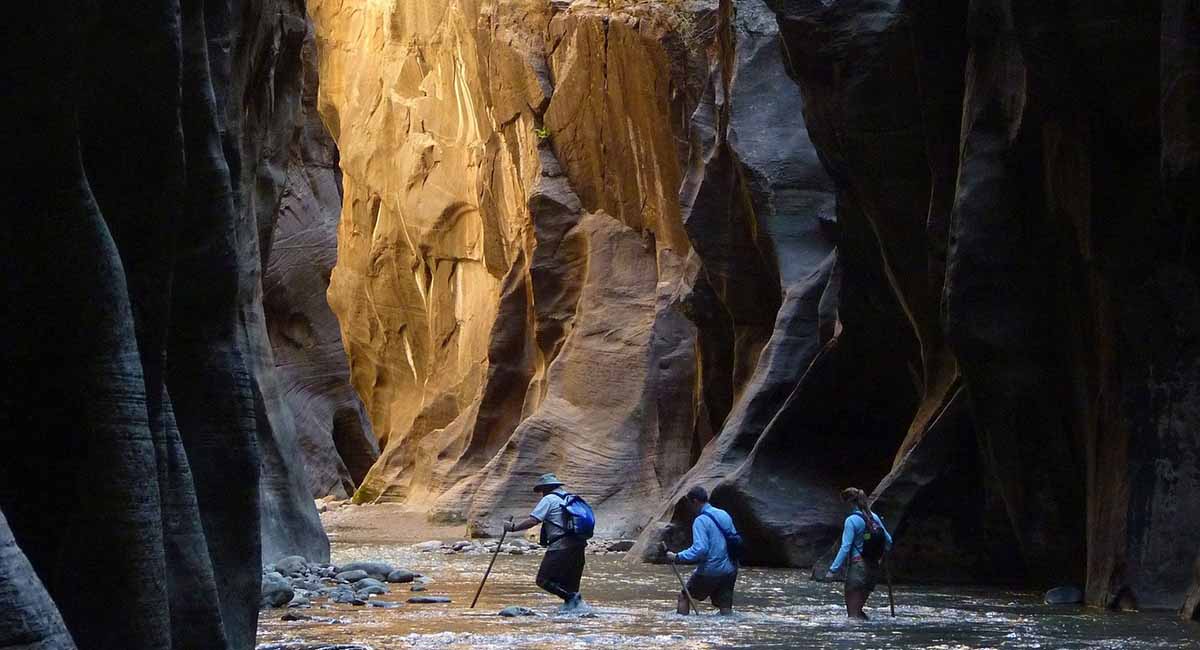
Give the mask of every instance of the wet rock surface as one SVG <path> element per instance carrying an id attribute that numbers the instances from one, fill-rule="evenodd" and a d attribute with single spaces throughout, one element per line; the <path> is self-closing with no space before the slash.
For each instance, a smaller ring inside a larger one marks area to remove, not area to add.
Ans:
<path id="1" fill-rule="evenodd" d="M 369 575 L 404 575 L 411 583 L 414 579 L 421 582 L 413 584 L 413 590 L 425 590 L 431 579 L 408 570 L 394 568 L 388 563 L 376 561 L 352 561 L 340 566 L 319 562 L 310 563 L 297 555 L 263 568 L 260 608 L 281 608 L 298 609 L 321 608 L 330 603 L 358 606 L 369 606 L 391 608 L 399 606 L 397 602 L 376 602 L 371 598 L 391 594 L 392 586 Z M 288 621 L 313 620 L 308 615 L 296 613 Z M 441 602 L 441 596 L 422 596 L 425 600 L 408 602 Z M 279 573 L 280 564 L 290 572 L 286 575 Z"/>

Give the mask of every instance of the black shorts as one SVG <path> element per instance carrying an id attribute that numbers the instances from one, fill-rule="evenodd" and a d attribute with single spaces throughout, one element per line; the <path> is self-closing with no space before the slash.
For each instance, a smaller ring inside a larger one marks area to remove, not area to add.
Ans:
<path id="1" fill-rule="evenodd" d="M 584 570 L 586 545 L 581 544 L 572 548 L 547 551 L 542 559 L 536 579 L 539 585 L 547 582 L 551 582 L 570 592 L 579 592 L 581 579 Z"/>
<path id="2" fill-rule="evenodd" d="M 700 602 L 711 598 L 712 604 L 721 609 L 732 609 L 734 589 L 737 577 L 736 568 L 732 573 L 724 575 L 702 575 L 694 572 L 687 582 L 687 589 L 693 599 Z"/>

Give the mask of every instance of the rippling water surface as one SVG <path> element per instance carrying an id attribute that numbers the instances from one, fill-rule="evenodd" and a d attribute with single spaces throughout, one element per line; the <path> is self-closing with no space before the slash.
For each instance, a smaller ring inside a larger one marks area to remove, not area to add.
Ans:
<path id="1" fill-rule="evenodd" d="M 331 644 L 355 644 L 374 650 L 421 648 L 457 649 L 542 648 L 788 648 L 952 650 L 1017 648 L 1134 650 L 1200 648 L 1200 626 L 1182 623 L 1168 614 L 1121 614 L 1041 605 L 1037 594 L 976 589 L 898 587 L 896 618 L 888 617 L 886 589 L 874 593 L 867 609 L 873 621 L 848 623 L 841 605 L 840 584 L 813 583 L 799 570 L 744 569 L 739 580 L 734 617 L 682 617 L 672 613 L 678 584 L 669 567 L 627 563 L 618 556 L 589 556 L 582 589 L 595 617 L 555 616 L 558 600 L 537 590 L 532 583 L 540 557 L 500 555 L 477 608 L 467 609 L 489 557 L 413 553 L 407 546 L 334 544 L 334 562 L 379 558 L 434 578 L 424 595 L 451 596 L 450 604 L 403 604 L 394 609 L 324 604 L 295 612 L 319 618 L 315 621 L 281 621 L 284 610 L 266 610 L 260 618 L 259 647 L 315 648 Z M 538 611 L 540 616 L 512 619 L 497 617 L 496 612 L 508 605 L 523 605 Z M 393 592 L 377 599 L 401 603 L 413 595 L 407 585 L 391 585 Z"/>

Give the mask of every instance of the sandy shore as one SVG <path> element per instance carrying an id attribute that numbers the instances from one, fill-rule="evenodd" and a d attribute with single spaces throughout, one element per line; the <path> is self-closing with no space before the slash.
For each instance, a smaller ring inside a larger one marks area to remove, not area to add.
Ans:
<path id="1" fill-rule="evenodd" d="M 454 541 L 467 539 L 466 524 L 451 525 L 429 522 L 424 511 L 397 504 L 380 504 L 354 505 L 347 502 L 326 503 L 327 510 L 319 515 L 332 544 L 413 544 L 430 540 Z M 522 535 L 526 540 L 537 542 L 537 527 Z"/>

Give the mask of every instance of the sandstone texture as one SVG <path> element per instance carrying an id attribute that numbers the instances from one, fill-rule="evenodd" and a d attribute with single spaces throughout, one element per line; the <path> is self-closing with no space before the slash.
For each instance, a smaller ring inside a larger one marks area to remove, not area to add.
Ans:
<path id="1" fill-rule="evenodd" d="M 318 84 L 314 33 L 300 6 L 294 6 L 293 32 L 281 38 L 289 48 L 277 55 L 280 65 L 300 63 L 299 70 L 289 70 L 288 88 L 281 88 L 278 75 L 275 79 L 277 99 L 271 99 L 275 116 L 281 115 L 281 104 L 288 102 L 288 120 L 274 119 L 284 127 L 261 150 L 259 170 L 255 170 L 262 206 L 260 213 L 263 256 L 263 306 L 277 377 L 281 417 L 291 420 L 301 461 L 292 470 L 305 480 L 311 497 L 350 497 L 378 456 L 378 447 L 362 404 L 349 382 L 349 369 L 337 321 L 324 296 L 336 257 L 336 233 L 341 204 L 341 183 L 337 150 L 316 111 Z"/>
<path id="2" fill-rule="evenodd" d="M 329 553 L 297 450 L 296 432 L 277 378 L 262 305 L 262 245 L 279 211 L 284 169 L 302 117 L 301 52 L 307 29 L 301 3 L 267 0 L 235 4 L 186 0 L 120 5 L 31 6 L 14 18 L 5 46 L 3 143 L 11 152 L 0 175 L 9 210 L 0 239 L 6 316 L 0 326 L 0 354 L 6 377 L 0 396 L 0 439 L 9 451 L 0 462 L 0 604 L 4 610 L 0 646 L 56 648 L 214 648 L 254 647 L 261 557 L 301 552 L 318 559 Z"/>
<path id="3" fill-rule="evenodd" d="M 753 1 L 308 0 L 317 36 L 321 115 L 338 146 L 344 193 L 328 300 L 340 323 L 352 384 L 362 398 L 381 451 L 354 499 L 404 502 L 486 534 L 533 505 L 533 477 L 554 470 L 597 508 L 602 535 L 641 535 L 631 554 L 652 560 L 659 541 L 688 541 L 676 502 L 691 484 L 705 485 L 745 531 L 752 563 L 825 568 L 845 510 L 836 493 L 848 484 L 874 489 L 875 505 L 899 536 L 895 567 L 902 577 L 951 582 L 1011 582 L 1042 588 L 1079 583 L 1093 606 L 1196 609 L 1200 492 L 1200 289 L 1197 259 L 1197 18 L 1194 3 L 1166 0 L 1145 7 L 1049 5 L 1021 0 L 922 3 Z"/>

